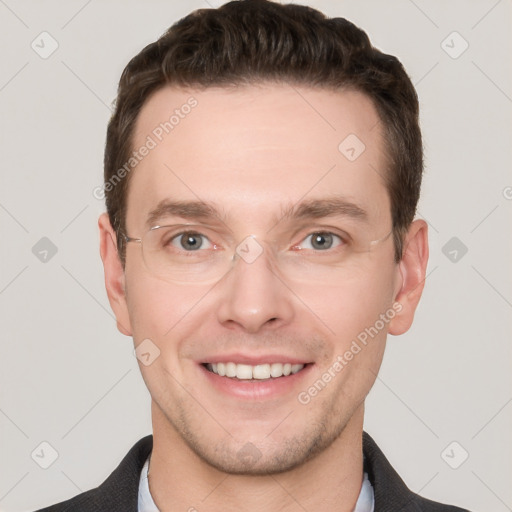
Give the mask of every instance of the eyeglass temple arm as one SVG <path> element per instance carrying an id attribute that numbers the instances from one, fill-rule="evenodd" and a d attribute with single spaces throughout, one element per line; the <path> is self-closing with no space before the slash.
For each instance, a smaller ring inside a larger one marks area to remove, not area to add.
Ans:
<path id="1" fill-rule="evenodd" d="M 133 238 L 126 235 L 123 235 L 124 240 L 126 243 L 131 242 L 137 242 L 141 243 L 142 241 L 142 239 L 140 238 Z"/>

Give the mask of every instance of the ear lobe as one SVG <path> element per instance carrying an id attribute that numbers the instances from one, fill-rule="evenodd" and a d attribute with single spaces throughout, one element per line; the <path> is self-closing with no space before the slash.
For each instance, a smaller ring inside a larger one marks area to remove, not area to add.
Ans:
<path id="1" fill-rule="evenodd" d="M 103 213 L 98 219 L 98 223 L 100 235 L 100 254 L 104 267 L 105 285 L 110 305 L 116 317 L 118 331 L 130 337 L 132 332 L 125 295 L 125 274 L 117 250 L 116 235 L 112 227 L 107 213 Z"/>
<path id="2" fill-rule="evenodd" d="M 411 326 L 415 312 L 423 291 L 428 260 L 429 253 L 428 242 L 428 227 L 425 221 L 418 219 L 411 224 L 404 241 L 404 250 L 402 259 L 398 265 L 398 281 L 401 281 L 395 294 L 395 304 L 394 308 L 397 313 L 394 318 L 390 321 L 388 332 L 393 335 L 399 335 L 405 333 Z"/>

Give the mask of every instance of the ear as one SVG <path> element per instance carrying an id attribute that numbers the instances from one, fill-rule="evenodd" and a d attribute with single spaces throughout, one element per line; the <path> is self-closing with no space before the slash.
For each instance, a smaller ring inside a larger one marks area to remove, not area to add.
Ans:
<path id="1" fill-rule="evenodd" d="M 117 250 L 117 237 L 112 227 L 107 213 L 103 213 L 99 218 L 98 223 L 100 235 L 100 253 L 104 268 L 106 290 L 111 307 L 116 317 L 118 330 L 123 334 L 130 336 L 132 335 L 131 323 L 129 318 L 125 292 L 125 274 Z"/>
<path id="2" fill-rule="evenodd" d="M 419 219 L 412 222 L 410 227 L 404 240 L 404 249 L 402 259 L 398 265 L 397 272 L 397 286 L 395 290 L 395 304 L 394 308 L 397 313 L 390 323 L 388 332 L 393 335 L 399 335 L 405 333 L 410 327 L 413 321 L 415 311 L 423 291 L 429 254 L 428 241 L 428 227 L 425 221 Z"/>

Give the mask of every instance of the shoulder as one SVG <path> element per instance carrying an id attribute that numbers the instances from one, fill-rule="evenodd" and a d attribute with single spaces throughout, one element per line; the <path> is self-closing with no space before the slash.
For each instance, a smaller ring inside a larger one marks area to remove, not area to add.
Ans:
<path id="1" fill-rule="evenodd" d="M 428 512 L 471 512 L 465 509 L 455 506 L 432 501 L 428 499 L 422 497 L 416 494 L 415 497 L 418 508 L 417 511 Z"/>
<path id="2" fill-rule="evenodd" d="M 468 510 L 453 506 L 432 501 L 422 497 L 415 493 L 409 490 L 405 483 L 391 465 L 383 453 L 369 434 L 363 431 L 363 451 L 365 462 L 365 468 L 374 491 L 375 505 L 375 510 L 381 512 L 469 512 Z"/>
<path id="3" fill-rule="evenodd" d="M 35 512 L 103 512 L 107 510 L 111 512 L 137 512 L 138 491 L 140 475 L 145 462 L 152 449 L 153 443 L 153 435 L 148 435 L 137 442 L 129 451 L 118 466 L 100 486 L 82 493 L 68 500 L 41 509 Z"/>

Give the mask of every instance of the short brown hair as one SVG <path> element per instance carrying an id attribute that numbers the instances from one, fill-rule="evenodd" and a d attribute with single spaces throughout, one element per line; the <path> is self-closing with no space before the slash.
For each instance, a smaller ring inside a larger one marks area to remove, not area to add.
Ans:
<path id="1" fill-rule="evenodd" d="M 397 58 L 383 53 L 373 47 L 366 33 L 344 18 L 328 18 L 322 13 L 309 7 L 292 4 L 283 5 L 267 0 L 238 0 L 227 3 L 216 9 L 196 10 L 173 25 L 155 42 L 148 45 L 128 63 L 121 76 L 114 112 L 108 125 L 104 163 L 104 179 L 107 184 L 130 158 L 134 127 L 142 106 L 155 91 L 167 85 L 199 87 L 240 85 L 269 81 L 333 89 L 350 88 L 364 93 L 373 101 L 383 125 L 389 167 L 384 175 L 390 199 L 396 262 L 402 258 L 404 236 L 415 214 L 420 191 L 423 168 L 423 155 L 417 94 L 406 72 Z M 111 224 L 116 232 L 119 255 L 124 265 L 125 251 L 124 242 L 127 196 L 129 180 L 128 176 L 106 190 L 106 204 Z"/>

